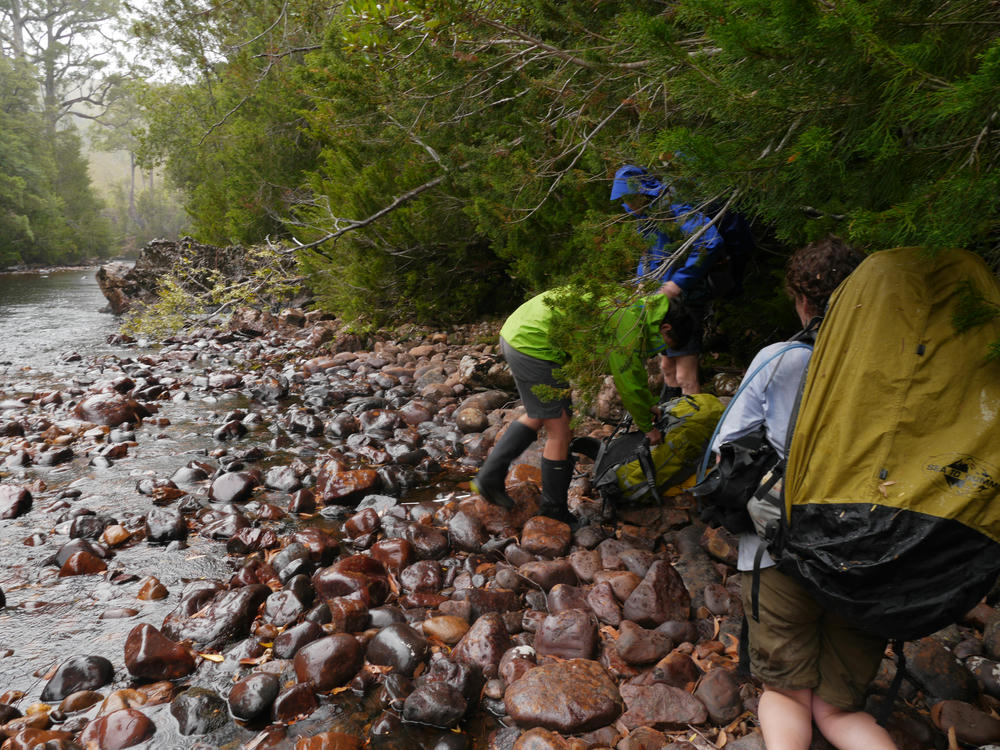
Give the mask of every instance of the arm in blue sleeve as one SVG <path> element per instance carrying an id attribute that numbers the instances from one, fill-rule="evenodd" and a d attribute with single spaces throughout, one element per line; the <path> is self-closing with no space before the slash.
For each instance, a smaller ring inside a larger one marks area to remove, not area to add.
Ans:
<path id="1" fill-rule="evenodd" d="M 696 242 L 686 258 L 684 265 L 668 275 L 668 279 L 680 286 L 682 290 L 687 291 L 706 276 L 712 264 L 718 259 L 723 247 L 723 239 L 714 226 L 709 226 Z M 700 212 L 693 211 L 691 206 L 684 204 L 673 204 L 670 209 L 678 216 L 686 216 L 680 228 L 683 235 L 688 238 L 711 221 L 707 216 Z"/>

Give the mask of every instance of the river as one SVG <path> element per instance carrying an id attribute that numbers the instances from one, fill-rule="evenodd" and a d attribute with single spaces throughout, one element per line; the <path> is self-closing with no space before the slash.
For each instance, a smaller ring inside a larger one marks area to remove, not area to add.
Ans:
<path id="1" fill-rule="evenodd" d="M 243 557 L 227 555 L 223 544 L 192 533 L 182 545 L 126 544 L 115 549 L 105 574 L 60 577 L 53 555 L 70 540 L 72 519 L 81 514 L 111 517 L 130 531 L 142 533 L 144 517 L 157 503 L 137 489 L 142 480 L 169 478 L 194 460 L 205 461 L 220 444 L 211 437 L 227 412 L 249 406 L 245 395 L 191 388 L 176 398 L 160 401 L 155 415 L 136 426 L 126 455 L 102 462 L 86 441 L 73 442 L 74 457 L 50 467 L 34 461 L 22 467 L 8 460 L 18 439 L 6 438 L 6 455 L 0 455 L 0 483 L 31 488 L 33 509 L 15 518 L 0 521 L 0 590 L 6 595 L 6 607 L 0 609 L 0 699 L 12 702 L 23 711 L 37 701 L 53 669 L 73 656 L 97 655 L 110 659 L 116 670 L 112 690 L 134 686 L 122 660 L 126 636 L 140 622 L 158 626 L 175 606 L 186 583 L 202 579 L 229 580 Z M 0 275 L 0 423 L 17 421 L 26 425 L 23 445 L 31 449 L 54 441 L 71 405 L 94 385 L 144 367 L 139 360 L 153 351 L 106 343 L 121 321 L 100 309 L 106 305 L 91 268 L 41 273 Z M 332 725 L 361 737 L 381 710 L 374 691 L 362 697 L 347 693 L 324 700 L 323 708 L 297 727 L 308 736 Z M 181 736 L 165 704 L 147 711 L 157 724 L 156 735 L 141 748 L 206 748 L 203 738 Z M 185 682 L 226 696 L 233 680 L 233 662 L 204 664 Z M 384 748 L 439 746 L 424 729 L 406 727 L 375 743 Z M 238 747 L 252 739 L 258 728 L 231 722 L 211 736 L 212 747 Z M 175 367 L 179 376 L 208 372 L 228 364 L 222 355 L 204 352 L 194 361 Z M 482 714 L 465 722 L 474 747 L 480 747 L 491 723 Z M 149 601 L 138 596 L 146 578 L 155 576 L 168 592 L 166 598 Z M 318 514 L 308 522 L 338 536 L 340 521 Z M 245 436 L 240 445 L 265 445 L 274 435 L 265 430 Z M 299 523 L 290 516 L 273 525 L 280 534 L 292 533 Z M 263 470 L 290 457 L 272 450 L 259 464 Z M 444 732 L 447 747 L 461 747 L 469 737 Z M 315 440 L 288 449 L 314 456 Z M 57 392 L 62 405 L 45 406 L 44 395 Z M 433 486 L 417 492 L 439 493 Z M 81 716 L 56 729 L 85 719 Z"/>
<path id="2" fill-rule="evenodd" d="M 173 593 L 189 579 L 230 574 L 216 544 L 194 537 L 184 556 L 145 544 L 119 550 L 110 567 L 121 571 L 120 583 L 112 583 L 113 576 L 94 585 L 93 576 L 57 577 L 58 569 L 43 564 L 67 539 L 70 512 L 84 507 L 98 514 L 108 514 L 125 523 L 152 507 L 137 500 L 136 481 L 153 473 L 170 473 L 206 450 L 191 405 L 169 403 L 158 423 L 137 428 L 137 445 L 129 456 L 106 467 L 91 467 L 84 455 L 54 467 L 32 466 L 14 469 L 0 466 L 0 478 L 20 484 L 43 482 L 46 489 L 35 498 L 35 511 L 17 519 L 0 521 L 0 588 L 6 593 L 7 607 L 0 611 L 0 668 L 3 689 L 36 693 L 51 665 L 76 654 L 121 654 L 125 635 L 137 620 L 156 622 L 168 612 L 167 601 L 137 601 L 138 581 L 150 574 L 159 578 Z M 99 310 L 106 304 L 90 268 L 67 271 L 0 275 L 0 406 L 6 415 L 17 398 L 48 389 L 67 390 L 93 382 L 101 373 L 88 362 L 117 350 L 105 341 L 121 321 Z M 118 347 L 118 355 L 130 355 Z"/>

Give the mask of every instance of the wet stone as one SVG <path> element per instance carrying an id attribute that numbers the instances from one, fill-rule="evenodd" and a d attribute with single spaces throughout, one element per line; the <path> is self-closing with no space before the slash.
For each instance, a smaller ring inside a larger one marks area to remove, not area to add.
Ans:
<path id="1" fill-rule="evenodd" d="M 208 603 L 198 617 L 184 616 L 172 617 L 173 613 L 166 618 L 163 625 L 163 632 L 168 638 L 179 641 L 188 639 L 200 647 L 220 647 L 226 643 L 246 636 L 259 606 L 271 592 L 267 585 L 253 584 L 230 591 L 221 592 Z"/>
<path id="2" fill-rule="evenodd" d="M 59 577 L 66 577 L 78 575 L 96 574 L 107 570 L 107 565 L 104 561 L 85 550 L 81 550 L 72 554 L 61 567 L 59 573 Z"/>
<path id="3" fill-rule="evenodd" d="M 600 622 L 613 626 L 618 626 L 622 621 L 622 613 L 619 601 L 615 596 L 612 587 L 606 581 L 593 586 L 587 594 L 587 604 Z"/>
<path id="4" fill-rule="evenodd" d="M 288 466 L 280 466 L 278 467 L 272 467 L 265 476 L 264 481 L 265 486 L 278 491 L 290 493 L 302 488 L 302 480 L 293 468 Z"/>
<path id="5" fill-rule="evenodd" d="M 463 511 L 458 511 L 448 522 L 448 530 L 453 544 L 456 548 L 466 551 L 475 552 L 479 551 L 489 538 L 489 535 L 480 519 Z"/>
<path id="6" fill-rule="evenodd" d="M 153 508 L 147 513 L 145 521 L 145 528 L 147 540 L 154 543 L 166 543 L 170 541 L 184 539 L 187 535 L 187 528 L 183 515 L 179 510 L 171 508 Z"/>
<path id="7" fill-rule="evenodd" d="M 429 649 L 429 645 L 425 637 L 412 627 L 403 623 L 396 623 L 381 629 L 368 643 L 366 654 L 367 661 L 372 664 L 391 667 L 395 672 L 411 678 L 419 665 L 426 659 Z"/>
<path id="8" fill-rule="evenodd" d="M 935 704 L 931 709 L 931 718 L 935 725 L 943 732 L 947 733 L 950 728 L 954 728 L 957 738 L 961 742 L 976 746 L 980 746 L 1000 741 L 1000 721 L 968 703 L 955 700 L 946 700 Z"/>
<path id="9" fill-rule="evenodd" d="M 209 499 L 218 503 L 236 503 L 243 502 L 249 499 L 256 483 L 247 472 L 236 471 L 222 474 L 213 481 L 209 490 Z"/>
<path id="10" fill-rule="evenodd" d="M 541 587 L 544 591 L 548 591 L 557 584 L 577 585 L 578 581 L 569 562 L 565 558 L 556 560 L 534 561 L 525 563 L 518 568 L 519 574 Z"/>
<path id="11" fill-rule="evenodd" d="M 126 668 L 133 677 L 143 680 L 167 680 L 176 679 L 187 675 L 194 671 L 196 666 L 195 658 L 190 649 L 169 639 L 158 630 L 147 623 L 142 623 L 132 629 L 126 639 L 124 651 Z"/>
<path id="12" fill-rule="evenodd" d="M 145 417 L 150 416 L 148 410 L 133 399 L 128 398 L 116 393 L 99 393 L 87 397 L 74 407 L 73 415 L 82 420 L 105 426 L 116 427 L 127 422 L 137 424 Z"/>
<path id="13" fill-rule="evenodd" d="M 706 706 L 712 722 L 721 725 L 729 724 L 744 711 L 740 694 L 740 685 L 729 670 L 722 668 L 716 668 L 708 672 L 699 684 L 693 695 Z"/>
<path id="14" fill-rule="evenodd" d="M 307 737 L 300 737 L 296 742 L 293 750 L 361 750 L 363 743 L 362 739 L 354 735 L 336 731 L 327 731 Z"/>
<path id="15" fill-rule="evenodd" d="M 625 619 L 633 621 L 642 626 L 654 627 L 668 620 L 678 619 L 683 620 L 688 619 L 690 612 L 690 596 L 679 574 L 667 561 L 659 560 L 652 564 L 643 580 L 632 592 L 624 603 L 623 612 Z"/>
<path id="16" fill-rule="evenodd" d="M 597 574 L 601 569 L 601 560 L 600 553 L 595 550 L 577 550 L 570 554 L 568 559 L 574 572 L 581 581 L 585 583 L 589 583 L 594 581 Z"/>
<path id="17" fill-rule="evenodd" d="M 429 683 L 446 683 L 463 695 L 467 701 L 472 702 L 477 700 L 483 687 L 484 679 L 477 667 L 456 661 L 438 652 L 430 657 L 429 668 L 416 680 L 418 686 Z"/>
<path id="18" fill-rule="evenodd" d="M 11 519 L 19 517 L 30 510 L 32 506 L 32 496 L 30 491 L 25 488 L 7 484 L 0 484 L 0 519 Z"/>
<path id="19" fill-rule="evenodd" d="M 702 671 L 688 654 L 678 651 L 673 651 L 658 662 L 652 671 L 651 680 L 674 687 L 683 688 L 696 682 L 702 675 Z"/>
<path id="20" fill-rule="evenodd" d="M 458 690 L 444 682 L 431 682 L 417 687 L 407 697 L 404 703 L 402 717 L 404 721 L 448 728 L 457 726 L 467 709 L 466 699 Z"/>
<path id="21" fill-rule="evenodd" d="M 436 592 L 441 590 L 443 579 L 443 575 L 440 564 L 436 561 L 430 560 L 423 560 L 410 565 L 400 572 L 399 581 L 404 590 L 408 592 Z"/>
<path id="22" fill-rule="evenodd" d="M 136 745 L 150 738 L 155 732 L 155 726 L 145 715 L 136 709 L 125 708 L 102 716 L 88 724 L 80 736 L 80 743 L 85 747 L 92 742 L 101 750 L 118 750 Z"/>
<path id="23" fill-rule="evenodd" d="M 975 701 L 978 694 L 978 688 L 975 677 L 938 640 L 930 637 L 904 644 L 907 674 L 930 695 L 939 700 L 949 699 L 968 702 Z"/>
<path id="24" fill-rule="evenodd" d="M 229 720 L 226 702 L 215 692 L 204 688 L 194 687 L 179 693 L 170 704 L 170 712 L 177 722 L 179 733 L 185 736 L 207 734 L 224 726 Z"/>
<path id="25" fill-rule="evenodd" d="M 549 592 L 545 599 L 549 611 L 553 614 L 557 612 L 564 612 L 568 609 L 581 609 L 587 612 L 591 607 L 587 602 L 587 593 L 578 586 L 570 586 L 564 583 L 557 583 Z"/>
<path id="26" fill-rule="evenodd" d="M 137 593 L 137 599 L 145 601 L 155 601 L 168 597 L 168 592 L 165 586 L 155 577 L 149 576 L 141 581 L 139 589 Z"/>
<path id="27" fill-rule="evenodd" d="M 327 691 L 346 683 L 357 673 L 363 662 L 363 653 L 361 645 L 354 636 L 346 633 L 338 633 L 309 643 L 298 651 L 294 659 L 294 667 L 299 683 L 310 683 L 316 691 Z"/>
<path id="28" fill-rule="evenodd" d="M 104 699 L 104 695 L 99 692 L 91 690 L 80 690 L 65 697 L 58 706 L 58 710 L 65 714 L 69 714 L 85 710 L 98 703 Z M 2 712 L 0 712 L 0 724 L 4 723 Z"/>
<path id="29" fill-rule="evenodd" d="M 688 724 L 701 725 L 709 719 L 707 709 L 697 698 L 683 690 L 659 683 L 647 686 L 632 685 L 626 684 L 621 687 L 621 696 L 625 700 L 628 710 L 621 716 L 620 721 L 625 727 L 631 729 L 641 726 L 649 726 L 656 729 L 682 728 Z"/>
<path id="30" fill-rule="evenodd" d="M 596 653 L 598 640 L 597 624 L 591 612 L 574 609 L 546 616 L 535 635 L 534 646 L 540 655 L 554 656 L 563 659 L 592 659 Z"/>
<path id="31" fill-rule="evenodd" d="M 469 604 L 469 619 L 474 620 L 488 613 L 503 613 L 521 608 L 518 597 L 515 591 L 499 589 L 470 588 L 457 591 L 452 597 L 454 604 Z"/>
<path id="32" fill-rule="evenodd" d="M 468 630 L 470 626 L 467 620 L 460 617 L 448 615 L 435 616 L 424 621 L 421 626 L 425 636 L 435 639 L 450 645 L 457 643 Z"/>
<path id="33" fill-rule="evenodd" d="M 267 672 L 256 672 L 245 677 L 233 685 L 228 697 L 228 704 L 233 716 L 244 721 L 248 721 L 270 710 L 280 689 L 280 680 L 278 676 Z"/>
<path id="34" fill-rule="evenodd" d="M 318 708 L 319 703 L 311 685 L 304 683 L 289 686 L 282 690 L 276 697 L 272 706 L 272 717 L 275 721 L 288 722 L 309 715 Z"/>
<path id="35" fill-rule="evenodd" d="M 279 659 L 291 659 L 304 646 L 324 636 L 325 632 L 317 623 L 306 620 L 285 630 L 276 637 L 273 642 L 273 655 Z"/>
<path id="36" fill-rule="evenodd" d="M 526 521 L 522 531 L 520 544 L 522 548 L 531 553 L 550 558 L 558 557 L 566 553 L 571 543 L 571 535 L 569 526 L 563 522 L 543 516 L 536 516 Z"/>
<path id="37" fill-rule="evenodd" d="M 511 645 L 510 636 L 500 613 L 487 613 L 477 619 L 452 652 L 452 660 L 478 668 L 487 679 L 497 676 L 500 659 Z"/>
<path id="38" fill-rule="evenodd" d="M 59 701 L 77 691 L 94 690 L 111 683 L 114 676 L 114 667 L 108 659 L 100 656 L 74 656 L 63 662 L 45 686 L 40 696 L 43 701 Z"/>
<path id="39" fill-rule="evenodd" d="M 279 627 L 284 627 L 296 621 L 305 611 L 305 607 L 298 597 L 290 590 L 282 590 L 271 594 L 266 601 L 264 613 L 267 621 Z"/>
<path id="40" fill-rule="evenodd" d="M 504 698 L 508 714 L 523 728 L 542 727 L 566 734 L 583 732 L 610 724 L 620 716 L 624 707 L 617 686 L 606 670 L 594 661 L 575 659 L 541 666 L 531 670 L 507 688 Z"/>
<path id="41" fill-rule="evenodd" d="M 245 555 L 253 552 L 272 549 L 279 545 L 280 541 L 276 533 L 270 529 L 259 528 L 246 526 L 238 530 L 226 543 L 227 554 L 240 555 Z"/>
<path id="42" fill-rule="evenodd" d="M 625 662 L 631 665 L 646 664 L 656 662 L 672 650 L 674 644 L 668 636 L 660 632 L 645 629 L 630 621 L 624 620 L 621 624 L 618 638 L 615 643 L 618 653 Z"/>

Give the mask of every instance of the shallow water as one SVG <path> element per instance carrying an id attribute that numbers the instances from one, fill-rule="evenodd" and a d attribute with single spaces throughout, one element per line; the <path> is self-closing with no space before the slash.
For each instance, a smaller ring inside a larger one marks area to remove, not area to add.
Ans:
<path id="1" fill-rule="evenodd" d="M 18 704 L 22 709 L 38 700 L 50 669 L 74 655 L 103 655 L 116 667 L 116 682 L 101 692 L 132 685 L 124 664 L 124 643 L 130 629 L 143 622 L 159 627 L 188 580 L 230 578 L 243 556 L 227 556 L 224 543 L 191 534 L 183 551 L 141 542 L 116 549 L 107 574 L 59 578 L 57 567 L 44 564 L 69 538 L 69 510 L 83 507 L 135 529 L 155 503 L 136 489 L 137 481 L 150 475 L 165 479 L 194 459 L 205 460 L 218 443 L 211 436 L 226 412 L 251 405 L 238 394 L 208 395 L 192 387 L 189 400 L 160 402 L 158 413 L 135 429 L 135 443 L 126 456 L 101 469 L 90 465 L 84 454 L 56 467 L 30 466 L 13 470 L 0 464 L 0 481 L 25 485 L 43 481 L 45 492 L 36 494 L 32 511 L 16 519 L 0 520 L 0 587 L 6 594 L 7 606 L 0 610 L 0 693 L 12 689 L 27 693 Z M 120 320 L 99 310 L 106 304 L 91 270 L 0 275 L 0 416 L 23 407 L 16 398 L 48 390 L 80 393 L 103 375 L 102 360 L 109 365 L 143 356 L 144 350 L 106 344 L 106 337 L 117 330 Z M 293 734 L 308 735 L 334 728 L 362 736 L 381 710 L 372 693 L 362 697 L 345 694 L 324 698 L 320 711 L 295 725 Z M 180 737 L 165 704 L 145 711 L 157 725 L 157 733 L 142 748 L 206 747 L 197 737 Z M 189 683 L 214 689 L 225 697 L 236 670 L 234 662 L 202 664 Z M 432 746 L 439 731 L 413 727 L 392 737 L 379 738 L 372 746 L 386 748 Z M 237 746 L 251 739 L 259 728 L 231 725 L 211 737 L 216 746 Z M 143 578 L 154 575 L 167 589 L 170 596 L 157 602 L 136 599 Z M 454 488 L 445 478 L 440 485 L 416 488 L 408 502 L 439 500 Z M 481 715 L 465 723 L 474 747 L 480 747 L 492 721 Z M 264 428 L 239 440 L 239 447 L 265 446 L 274 435 Z M 222 365 L 208 351 L 195 364 L 177 366 L 188 374 Z M 294 450 L 304 460 L 323 448 L 322 441 L 303 438 Z M 338 536 L 340 523 L 318 514 L 307 522 Z M 274 463 L 287 463 L 288 456 L 265 449 L 267 457 L 257 465 L 264 471 Z M 266 524 L 280 535 L 290 532 L 299 521 L 290 518 Z M 208 482 L 180 487 L 203 497 Z M 269 500 L 282 507 L 287 504 L 287 495 L 275 492 Z"/>

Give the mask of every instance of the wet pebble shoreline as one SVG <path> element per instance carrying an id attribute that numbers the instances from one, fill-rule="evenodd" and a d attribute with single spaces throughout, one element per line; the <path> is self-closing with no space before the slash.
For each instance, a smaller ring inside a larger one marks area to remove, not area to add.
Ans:
<path id="1" fill-rule="evenodd" d="M 466 483 L 504 426 L 519 413 L 510 375 L 496 353 L 494 329 L 482 325 L 367 342 L 314 314 L 291 310 L 278 317 L 241 310 L 227 331 L 200 330 L 144 353 L 122 338 L 120 356 L 78 360 L 79 377 L 57 390 L 0 395 L 0 533 L 33 561 L 4 573 L 0 622 L 29 622 L 49 586 L 74 584 L 107 606 L 79 610 L 78 615 L 119 622 L 116 646 L 63 655 L 57 635 L 39 646 L 47 655 L 36 674 L 0 680 L 0 750 L 145 747 L 184 748 L 515 748 L 519 750 L 764 747 L 754 720 L 759 686 L 735 670 L 742 609 L 733 538 L 698 523 L 690 496 L 677 492 L 660 506 L 604 512 L 582 476 L 571 490 L 571 508 L 588 523 L 576 529 L 537 514 L 540 484 L 536 453 L 526 454 L 508 484 L 518 506 L 506 512 L 470 493 Z M 900 748 L 948 747 L 947 729 L 973 748 L 1000 741 L 1000 614 L 984 602 L 958 625 L 905 647 L 909 671 L 889 724 Z M 190 447 L 167 474 L 135 469 L 125 501 L 100 503 L 73 481 L 83 471 L 99 478 L 150 448 L 168 453 L 174 440 Z M 891 682 L 895 662 L 886 658 L 870 702 L 874 707 Z M 0 668 L 28 644 L 0 643 Z M 174 407 L 194 413 L 182 429 L 165 416 Z M 592 418 L 581 430 L 602 435 L 609 428 Z"/>

